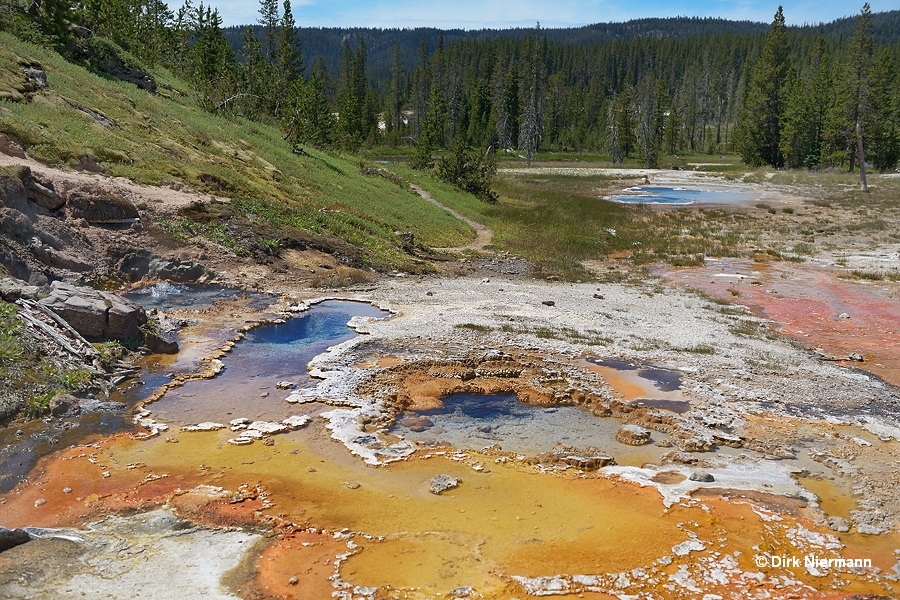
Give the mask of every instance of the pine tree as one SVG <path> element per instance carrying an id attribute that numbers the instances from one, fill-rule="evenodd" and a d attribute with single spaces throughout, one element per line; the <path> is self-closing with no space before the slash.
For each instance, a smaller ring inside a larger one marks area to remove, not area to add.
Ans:
<path id="1" fill-rule="evenodd" d="M 248 26 L 244 31 L 241 52 L 243 58 L 238 69 L 242 89 L 245 96 L 239 104 L 243 115 L 251 119 L 259 119 L 265 114 L 267 101 L 265 97 L 270 89 L 271 72 L 269 63 L 262 57 L 261 45 L 252 28 Z"/>
<path id="2" fill-rule="evenodd" d="M 830 98 L 830 76 L 828 59 L 823 38 L 818 38 L 814 43 L 806 73 L 801 78 L 792 71 L 786 84 L 786 98 L 784 112 L 782 116 L 782 132 L 780 140 L 781 151 L 785 159 L 785 165 L 790 168 L 814 168 L 819 165 L 821 158 L 825 119 Z"/>
<path id="3" fill-rule="evenodd" d="M 869 80 L 869 102 L 870 112 L 866 121 L 865 129 L 868 141 L 867 157 L 878 171 L 884 172 L 896 165 L 900 159 L 900 112 L 897 105 L 896 69 L 889 51 L 885 48 L 873 65 Z"/>
<path id="4" fill-rule="evenodd" d="M 385 116 L 385 125 L 392 144 L 396 145 L 404 125 L 403 116 L 403 107 L 405 102 L 406 92 L 405 76 L 400 45 L 396 44 L 394 48 L 390 85 L 388 95 L 387 108 Z"/>
<path id="5" fill-rule="evenodd" d="M 774 18 L 761 55 L 754 67 L 748 88 L 744 109 L 741 113 L 738 124 L 737 139 L 738 150 L 745 162 L 752 166 L 759 166 L 766 164 L 780 168 L 784 163 L 784 157 L 780 149 L 781 117 L 784 111 L 785 89 L 789 66 L 788 47 L 784 16 L 780 5 Z"/>
<path id="6" fill-rule="evenodd" d="M 292 120 L 290 125 L 288 138 L 293 146 L 307 144 L 319 149 L 327 150 L 333 142 L 334 128 L 334 119 L 325 95 L 327 69 L 321 55 L 313 69 L 311 77 L 308 83 L 304 84 L 301 78 L 296 80 L 292 84 L 297 88 L 296 93 L 292 95 L 295 99 L 291 112 Z"/>
<path id="7" fill-rule="evenodd" d="M 191 27 L 196 41 L 190 50 L 189 61 L 189 72 L 199 95 L 201 105 L 211 109 L 222 108 L 223 101 L 231 96 L 233 90 L 235 65 L 234 56 L 222 31 L 222 20 L 217 10 L 206 7 L 201 3 L 191 16 Z"/>
<path id="8" fill-rule="evenodd" d="M 278 0 L 259 0 L 260 8 L 259 10 L 260 16 L 258 23 L 262 28 L 263 35 L 262 50 L 264 58 L 271 64 L 275 62 L 277 47 L 277 33 L 279 17 L 278 4 Z"/>
<path id="9" fill-rule="evenodd" d="M 874 47 L 872 37 L 872 19 L 869 4 L 865 3 L 855 22 L 853 33 L 849 41 L 845 60 L 840 70 L 834 102 L 828 112 L 826 128 L 826 144 L 824 152 L 828 161 L 839 164 L 849 163 L 851 173 L 857 165 L 863 166 L 864 162 L 859 155 L 863 148 L 865 123 L 869 113 L 869 77 Z M 866 188 L 864 168 L 860 172 L 861 186 Z"/>
<path id="10" fill-rule="evenodd" d="M 290 0 L 284 0 L 282 17 L 276 36 L 276 51 L 274 64 L 275 84 L 274 89 L 270 92 L 274 98 L 273 115 L 278 117 L 280 113 L 282 104 L 287 100 L 289 91 L 298 88 L 292 85 L 294 81 L 302 78 L 304 69 L 300 47 L 296 39 L 296 25 L 291 10 Z"/>
<path id="11" fill-rule="evenodd" d="M 619 154 L 618 161 L 614 158 L 613 162 L 620 162 L 625 158 L 630 156 L 633 151 L 636 144 L 635 133 L 635 126 L 633 116 L 632 102 L 633 90 L 630 84 L 627 82 L 625 88 L 619 93 L 613 106 L 613 122 L 612 126 L 616 134 L 617 138 L 616 142 Z"/>

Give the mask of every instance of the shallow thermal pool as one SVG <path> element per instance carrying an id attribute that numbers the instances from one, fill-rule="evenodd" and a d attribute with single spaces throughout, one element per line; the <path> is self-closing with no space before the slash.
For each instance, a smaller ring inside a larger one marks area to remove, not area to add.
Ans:
<path id="1" fill-rule="evenodd" d="M 538 407 L 521 404 L 513 394 L 489 395 L 458 393 L 444 398 L 442 408 L 400 414 L 391 432 L 424 445 L 448 444 L 455 448 L 479 450 L 497 444 L 504 451 L 532 455 L 551 451 L 557 443 L 580 448 L 591 446 L 613 453 L 617 457 L 634 452 L 632 447 L 624 447 L 614 441 L 615 434 L 621 423 L 614 419 L 599 418 L 587 411 L 572 406 Z M 657 448 L 642 448 L 642 454 L 655 453 Z"/>
<path id="2" fill-rule="evenodd" d="M 170 282 L 163 281 L 148 287 L 140 288 L 124 294 L 126 298 L 138 303 L 146 309 L 154 308 L 162 310 L 170 310 L 182 308 L 199 309 L 211 307 L 217 301 L 225 301 L 234 299 L 242 294 L 250 297 L 250 308 L 261 310 L 272 304 L 273 296 L 265 293 L 248 291 L 237 288 L 211 284 L 174 284 Z"/>
<path id="3" fill-rule="evenodd" d="M 276 384 L 284 380 L 300 388 L 309 384 L 307 364 L 330 346 L 346 341 L 357 334 L 346 326 L 353 316 L 383 318 L 389 314 L 366 303 L 343 301 L 326 301 L 314 306 L 308 311 L 279 323 L 265 324 L 250 330 L 233 351 L 221 359 L 225 368 L 215 379 L 192 381 L 179 388 L 170 391 L 150 407 L 157 420 L 191 423 L 210 421 L 220 422 L 241 417 L 257 420 L 280 420 L 297 413 L 297 409 L 283 401 L 289 392 L 277 389 Z"/>
<path id="4" fill-rule="evenodd" d="M 756 198 L 755 193 L 721 189 L 693 189 L 677 187 L 649 186 L 639 186 L 626 189 L 625 193 L 609 197 L 609 201 L 632 204 L 649 204 L 678 205 L 734 203 L 750 201 Z"/>

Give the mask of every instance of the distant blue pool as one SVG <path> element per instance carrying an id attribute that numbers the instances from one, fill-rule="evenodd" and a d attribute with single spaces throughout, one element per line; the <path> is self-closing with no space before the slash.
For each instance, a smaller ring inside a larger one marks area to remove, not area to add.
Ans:
<path id="1" fill-rule="evenodd" d="M 753 200 L 756 196 L 752 193 L 729 190 L 699 189 L 678 188 L 655 186 L 640 186 L 627 189 L 626 193 L 609 197 L 610 201 L 622 203 L 637 204 L 688 205 L 702 203 L 730 203 Z"/>

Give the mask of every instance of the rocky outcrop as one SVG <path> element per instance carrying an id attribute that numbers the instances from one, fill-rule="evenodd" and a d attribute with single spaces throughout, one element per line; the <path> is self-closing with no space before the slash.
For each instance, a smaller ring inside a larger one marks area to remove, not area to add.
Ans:
<path id="1" fill-rule="evenodd" d="M 29 199 L 39 206 L 50 211 L 55 211 L 62 207 L 65 203 L 64 199 L 57 193 L 52 182 L 30 172 L 29 169 L 29 177 L 23 182 L 27 191 Z"/>
<path id="2" fill-rule="evenodd" d="M 94 269 L 96 265 L 91 260 L 91 244 L 83 233 L 71 227 L 59 218 L 65 199 L 50 180 L 32 172 L 28 167 L 16 166 L 0 170 L 0 263 L 10 275 L 37 285 L 46 285 L 50 280 L 66 278 L 69 273 L 82 273 Z"/>
<path id="3" fill-rule="evenodd" d="M 66 203 L 68 216 L 73 219 L 85 219 L 88 223 L 97 224 L 115 224 L 131 221 L 139 218 L 138 209 L 128 200 L 114 195 L 103 189 L 96 186 L 82 186 L 69 192 Z"/>
<path id="4" fill-rule="evenodd" d="M 109 292 L 103 292 L 59 282 L 53 282 L 49 296 L 41 301 L 42 305 L 52 310 L 66 321 L 79 333 L 90 341 L 99 341 L 105 339 L 112 339 L 124 342 L 138 338 L 141 326 L 147 323 L 147 315 L 142 307 L 130 300 Z"/>
<path id="5" fill-rule="evenodd" d="M 195 282 L 205 276 L 209 276 L 210 272 L 202 265 L 189 261 L 155 259 L 149 262 L 148 269 L 148 273 L 151 278 L 166 280 L 176 283 L 184 283 Z"/>

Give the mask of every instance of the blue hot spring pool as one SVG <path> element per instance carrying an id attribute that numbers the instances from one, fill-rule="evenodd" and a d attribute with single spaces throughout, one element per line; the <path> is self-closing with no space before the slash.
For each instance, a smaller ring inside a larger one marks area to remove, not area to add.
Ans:
<path id="1" fill-rule="evenodd" d="M 639 186 L 624 190 L 628 193 L 612 196 L 608 200 L 615 202 L 631 204 L 689 205 L 696 204 L 725 204 L 752 201 L 757 196 L 750 192 L 720 189 L 693 189 L 677 187 L 647 186 Z"/>

